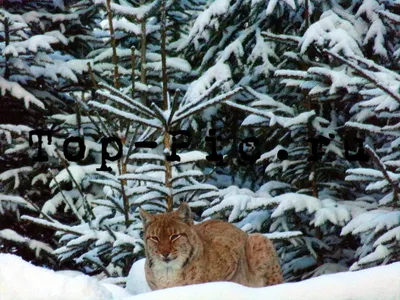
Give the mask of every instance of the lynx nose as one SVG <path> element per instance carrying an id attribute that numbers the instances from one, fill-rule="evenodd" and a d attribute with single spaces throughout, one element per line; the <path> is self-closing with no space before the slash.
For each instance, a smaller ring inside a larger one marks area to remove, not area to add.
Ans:
<path id="1" fill-rule="evenodd" d="M 161 258 L 164 262 L 168 262 L 171 261 L 170 254 L 170 252 L 161 252 L 160 254 Z"/>

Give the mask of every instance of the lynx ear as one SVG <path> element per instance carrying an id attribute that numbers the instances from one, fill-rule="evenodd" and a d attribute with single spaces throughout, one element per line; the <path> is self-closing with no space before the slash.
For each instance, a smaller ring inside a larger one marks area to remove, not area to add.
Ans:
<path id="1" fill-rule="evenodd" d="M 193 221 L 191 215 L 191 210 L 189 206 L 186 202 L 182 202 L 180 206 L 177 211 L 176 210 L 178 216 L 181 220 L 189 225 L 193 225 Z"/>
<path id="2" fill-rule="evenodd" d="M 139 209 L 139 214 L 143 224 L 144 228 L 145 228 L 154 220 L 154 216 L 149 213 L 146 211 L 140 208 Z"/>

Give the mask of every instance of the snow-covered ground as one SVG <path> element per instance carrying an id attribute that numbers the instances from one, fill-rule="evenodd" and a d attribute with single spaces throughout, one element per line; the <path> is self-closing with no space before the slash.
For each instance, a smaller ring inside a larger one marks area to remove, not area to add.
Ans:
<path id="1" fill-rule="evenodd" d="M 218 282 L 167 289 L 148 293 L 148 288 L 144 278 L 143 265 L 144 259 L 135 263 L 129 276 L 126 289 L 99 282 L 92 278 L 75 272 L 58 272 L 34 266 L 18 257 L 10 254 L 0 254 L 0 300 L 7 300 L 92 300 L 170 300 L 174 299 L 207 300 L 251 300 L 264 299 L 295 300 L 299 299 L 314 300 L 400 300 L 400 262 L 385 266 L 377 267 L 355 272 L 343 272 L 336 274 L 326 275 L 296 283 L 289 283 L 263 288 L 250 288 L 228 282 Z"/>
<path id="2" fill-rule="evenodd" d="M 105 285 L 99 284 L 97 280 L 85 275 L 79 275 L 78 272 L 62 272 L 58 273 L 48 269 L 34 266 L 17 256 L 9 254 L 0 254 L 0 300 L 60 300 L 109 300 L 113 299 L 113 293 L 107 289 Z M 121 294 L 126 291 L 120 288 Z M 126 292 L 123 296 L 127 296 Z"/>

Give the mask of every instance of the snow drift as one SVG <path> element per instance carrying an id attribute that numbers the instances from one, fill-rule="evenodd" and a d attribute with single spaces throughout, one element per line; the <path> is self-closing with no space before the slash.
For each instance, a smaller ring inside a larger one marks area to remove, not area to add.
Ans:
<path id="1" fill-rule="evenodd" d="M 124 299 L 125 300 L 173 300 L 177 299 L 188 300 L 255 300 L 259 299 L 300 300 L 400 300 L 400 262 L 388 265 L 377 267 L 354 272 L 342 272 L 334 274 L 325 275 L 295 283 L 289 283 L 263 288 L 250 288 L 229 282 L 218 282 L 166 289 L 142 294 Z M 147 289 L 142 285 L 147 285 L 143 280 L 145 275 L 141 273 L 133 274 L 132 270 L 138 271 L 144 264 L 144 258 L 133 265 L 127 283 L 127 288 L 132 294 L 137 294 Z M 135 274 L 137 278 L 132 278 Z"/>
<path id="2" fill-rule="evenodd" d="M 116 286 L 102 284 L 89 276 L 79 275 L 72 277 L 46 269 L 34 266 L 18 257 L 10 254 L 0 254 L 0 300 L 92 300 L 171 300 L 176 299 L 189 300 L 255 300 L 260 299 L 301 300 L 400 300 L 400 262 L 384 266 L 353 272 L 343 272 L 335 274 L 326 275 L 296 283 L 289 283 L 263 288 L 250 288 L 228 282 L 219 282 L 172 288 L 158 291 L 142 293 L 147 290 L 144 278 L 143 259 L 134 264 L 128 278 L 128 291 L 134 294 L 143 293 L 130 297 L 128 292 Z"/>
<path id="3" fill-rule="evenodd" d="M 72 277 L 43 268 L 34 266 L 17 256 L 9 254 L 0 254 L 0 300 L 74 300 L 105 300 L 112 299 L 112 293 L 94 279 L 85 275 L 76 276 Z"/>

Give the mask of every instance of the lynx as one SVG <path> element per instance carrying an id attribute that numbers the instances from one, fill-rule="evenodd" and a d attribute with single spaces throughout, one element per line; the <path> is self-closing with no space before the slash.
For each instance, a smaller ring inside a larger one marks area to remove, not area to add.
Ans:
<path id="1" fill-rule="evenodd" d="M 172 287 L 216 281 L 230 281 L 251 287 L 260 287 L 282 283 L 283 279 L 277 255 L 271 241 L 260 234 L 248 234 L 233 225 L 226 222 L 215 220 L 210 220 L 194 225 L 191 215 L 191 210 L 187 204 L 183 203 L 176 211 L 157 215 L 153 215 L 141 209 L 140 214 L 144 227 L 144 237 L 146 257 L 145 270 L 146 280 L 152 290 L 162 289 Z"/>

